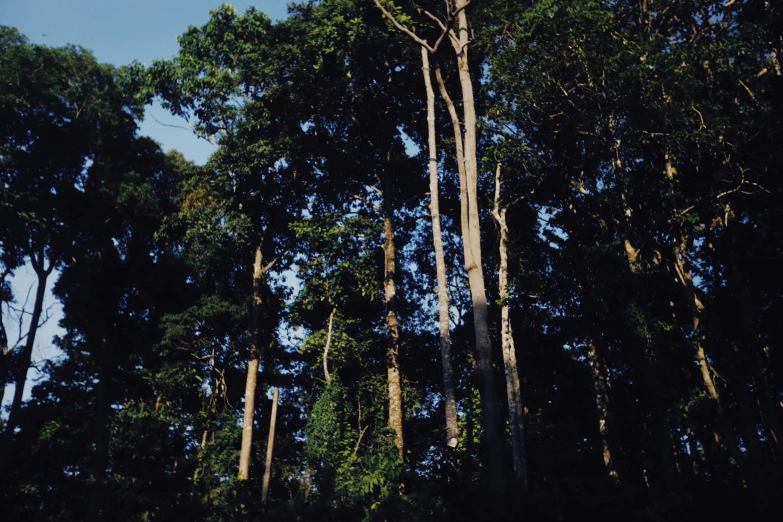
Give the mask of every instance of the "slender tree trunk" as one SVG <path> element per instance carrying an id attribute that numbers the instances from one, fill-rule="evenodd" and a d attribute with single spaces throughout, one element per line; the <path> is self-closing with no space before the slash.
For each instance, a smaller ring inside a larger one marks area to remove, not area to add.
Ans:
<path id="1" fill-rule="evenodd" d="M 649 418 L 649 428 L 656 448 L 657 458 L 651 463 L 651 467 L 657 469 L 662 488 L 667 493 L 676 494 L 679 481 L 667 411 L 660 384 L 660 374 L 657 361 L 650 355 L 646 355 L 638 360 L 640 372 L 644 377 L 649 394 L 650 413 Z M 625 252 L 632 278 L 635 279 L 642 271 L 642 266 L 639 260 L 640 250 L 634 247 L 629 239 L 624 239 Z M 645 354 L 649 351 L 650 346 L 643 346 Z"/>
<path id="2" fill-rule="evenodd" d="M 663 491 L 668 494 L 677 494 L 679 490 L 679 476 L 674 451 L 674 447 L 666 404 L 660 386 L 660 379 L 657 364 L 654 360 L 648 359 L 648 388 L 650 392 L 651 409 L 650 416 L 652 434 L 657 453 L 657 457 L 655 465 Z"/>
<path id="3" fill-rule="evenodd" d="M 19 365 L 14 375 L 15 387 L 3 438 L 3 445 L 0 456 L 0 470 L 4 467 L 6 460 L 10 453 L 10 447 L 18 421 L 18 417 L 22 404 L 27 375 L 31 364 L 33 351 L 39 326 L 43 311 L 47 280 L 52 270 L 52 266 L 44 268 L 44 257 L 42 252 L 39 260 L 32 260 L 37 279 L 37 285 L 35 299 L 26 341 L 22 349 L 19 360 Z"/>
<path id="4" fill-rule="evenodd" d="M 456 0 L 454 7 L 459 10 L 457 17 L 458 40 L 454 43 L 462 95 L 464 130 L 463 137 L 464 159 L 466 179 L 468 202 L 468 242 L 471 255 L 470 260 L 466 259 L 473 309 L 478 368 L 482 383 L 482 407 L 484 415 L 490 485 L 494 494 L 501 496 L 505 486 L 503 456 L 503 441 L 499 405 L 492 365 L 491 341 L 488 324 L 488 310 L 482 262 L 480 227 L 478 204 L 477 123 L 474 95 L 468 57 L 469 43 L 469 30 L 465 9 L 470 0 Z M 467 240 L 463 231 L 463 241 Z"/>
<path id="5" fill-rule="evenodd" d="M 446 441 L 448 447 L 455 448 L 458 444 L 458 429 L 455 393 L 455 385 L 451 361 L 451 353 L 449 299 L 447 284 L 447 277 L 439 208 L 438 158 L 436 140 L 435 117 L 435 96 L 431 81 L 428 51 L 423 46 L 421 50 L 422 60 L 422 66 L 427 98 L 427 111 L 430 185 L 430 209 L 433 233 L 433 238 L 437 277 L 439 320 L 439 326 L 446 426 Z"/>
<path id="6" fill-rule="evenodd" d="M 451 116 L 455 139 L 455 144 L 460 181 L 461 221 L 465 266 L 468 276 L 472 303 L 477 359 L 477 368 L 481 383 L 481 402 L 484 419 L 486 448 L 488 453 L 488 469 L 491 489 L 498 497 L 502 496 L 504 485 L 503 442 L 500 424 L 500 413 L 491 360 L 491 344 L 489 335 L 487 303 L 481 259 L 480 245 L 475 245 L 473 239 L 479 230 L 475 176 L 471 177 L 468 172 L 468 140 L 463 141 L 462 128 L 453 103 L 447 91 L 438 67 L 435 68 L 436 75 L 441 93 Z M 466 138 L 472 131 L 472 165 L 476 165 L 475 135 L 476 129 L 475 111 L 472 100 L 472 85 L 463 90 L 463 98 L 466 90 L 471 94 L 470 108 L 474 112 L 471 118 L 465 117 L 466 125 Z M 469 82 L 466 58 L 460 61 L 460 67 L 465 69 L 461 74 L 461 81 L 466 75 Z M 472 122 L 472 128 L 468 128 L 468 121 Z"/>
<path id="7" fill-rule="evenodd" d="M 331 380 L 328 368 L 328 355 L 330 347 L 332 335 L 333 327 L 334 316 L 337 308 L 333 308 L 329 318 L 327 338 L 324 350 L 323 357 L 323 367 L 324 371 L 325 379 L 327 383 Z"/>
<path id="8" fill-rule="evenodd" d="M 500 261 L 498 273 L 499 277 L 498 290 L 501 302 L 501 337 L 506 383 L 506 387 L 509 410 L 513 465 L 516 480 L 522 491 L 527 491 L 527 468 L 524 435 L 524 410 L 522 402 L 519 375 L 513 336 L 509 314 L 508 297 L 508 229 L 506 217 L 506 208 L 502 208 L 500 203 L 501 195 L 501 166 L 499 162 L 496 169 L 494 206 L 492 213 L 499 226 L 500 237 L 499 244 L 499 253 Z"/>
<path id="9" fill-rule="evenodd" d="M 719 426 L 724 444 L 729 453 L 736 456 L 737 446 L 733 432 L 722 406 L 719 392 L 712 375 L 703 344 L 697 338 L 697 349 L 696 354 L 703 382 L 708 395 L 715 405 Z M 674 254 L 675 262 L 674 267 L 687 301 L 691 310 L 692 323 L 692 333 L 696 336 L 705 307 L 699 296 L 690 272 L 685 266 L 686 244 L 685 238 L 680 237 L 674 248 Z M 667 155 L 666 160 L 667 176 L 671 177 L 671 163 Z"/>
<path id="10" fill-rule="evenodd" d="M 94 481 L 92 489 L 90 503 L 88 508 L 87 521 L 101 520 L 101 510 L 104 505 L 106 472 L 109 460 L 110 428 L 109 424 L 111 411 L 110 388 L 110 376 L 106 368 L 105 358 L 109 356 L 107 343 L 103 342 L 101 347 L 102 353 L 99 357 L 99 380 L 97 386 L 97 402 L 96 406 L 97 412 L 95 430 L 95 454 L 92 473 Z"/>
<path id="11" fill-rule="evenodd" d="M 400 326 L 397 314 L 396 284 L 395 280 L 396 264 L 396 253 L 393 220 L 392 192 L 388 172 L 385 179 L 383 211 L 384 229 L 385 240 L 383 245 L 384 257 L 384 286 L 386 309 L 386 318 L 388 339 L 387 358 L 387 373 L 389 404 L 389 425 L 396 433 L 395 443 L 401 458 L 403 458 L 403 426 L 401 381 L 399 363 Z"/>
<path id="12" fill-rule="evenodd" d="M 769 449 L 780 473 L 783 472 L 783 433 L 780 426 L 781 403 L 777 398 L 778 394 L 774 393 L 769 381 L 765 361 L 765 350 L 757 333 L 753 313 L 754 304 L 753 299 L 748 289 L 748 283 L 736 260 L 732 260 L 730 264 L 732 275 L 732 285 L 739 297 L 740 323 L 743 333 L 744 343 L 747 349 L 747 362 L 753 382 L 755 401 L 766 436 Z M 748 402 L 749 407 L 753 402 Z"/>
<path id="13" fill-rule="evenodd" d="M 203 461 L 204 455 L 206 451 L 206 445 L 208 440 L 209 430 L 204 430 L 202 434 L 200 445 L 197 452 L 197 464 L 196 469 L 193 476 L 193 481 L 196 481 L 198 479 L 201 468 Z"/>
<path id="14" fill-rule="evenodd" d="M 274 441 L 276 426 L 276 422 L 279 393 L 279 389 L 275 387 L 273 398 L 267 447 L 265 466 L 265 470 L 263 478 L 262 491 L 262 503 L 266 504 L 268 499 L 268 495 L 271 473 Z"/>
<path id="15" fill-rule="evenodd" d="M 249 469 L 251 460 L 257 379 L 259 364 L 259 348 L 262 296 L 262 280 L 264 272 L 263 264 L 262 241 L 256 247 L 253 269 L 252 333 L 244 399 L 244 414 L 238 477 L 241 480 L 247 480 L 249 476 Z"/>
<path id="16" fill-rule="evenodd" d="M 608 423 L 609 415 L 608 410 L 610 383 L 607 370 L 603 359 L 598 352 L 592 338 L 588 339 L 588 360 L 590 364 L 592 372 L 596 405 L 599 421 L 599 432 L 601 437 L 603 458 L 607 472 L 614 485 L 619 485 L 619 477 L 612 454 L 609 442 L 609 432 Z"/>
<path id="17" fill-rule="evenodd" d="M 9 349 L 8 345 L 7 334 L 3 320 L 3 308 L 2 310 L 3 301 L 0 299 L 0 406 L 3 403 L 8 374 L 8 361 Z M 1 293 L 8 272 L 3 272 L 0 276 L 0 291 Z"/>
<path id="18" fill-rule="evenodd" d="M 490 491 L 496 500 L 502 500 L 505 483 L 502 434 L 499 403 L 495 387 L 491 356 L 491 343 L 488 324 L 488 311 L 481 256 L 479 215 L 477 199 L 478 166 L 477 161 L 477 124 L 474 95 L 468 59 L 469 29 L 465 11 L 471 0 L 455 0 L 447 6 L 451 19 L 456 15 L 457 33 L 441 22 L 437 22 L 447 33 L 456 54 L 463 103 L 464 137 L 460 131 L 459 119 L 448 95 L 444 94 L 454 126 L 457 161 L 460 168 L 460 182 L 463 247 L 465 251 L 465 265 L 469 280 L 472 300 L 478 371 L 481 381 L 481 398 L 484 420 Z M 383 7 L 379 0 L 374 2 L 397 27 L 420 43 L 424 41 L 399 23 L 390 12 Z M 436 69 L 441 92 L 445 93 L 446 89 Z M 494 502 L 494 507 L 499 508 L 501 502 Z"/>

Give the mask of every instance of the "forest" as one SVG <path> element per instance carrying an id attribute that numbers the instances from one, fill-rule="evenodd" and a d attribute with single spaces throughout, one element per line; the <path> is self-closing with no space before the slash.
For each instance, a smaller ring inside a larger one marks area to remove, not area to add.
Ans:
<path id="1" fill-rule="evenodd" d="M 579 521 L 774 520 L 783 508 L 783 278 L 783 3 L 776 0 L 313 0 L 290 4 L 287 18 L 275 21 L 259 10 L 217 5 L 204 25 L 185 30 L 171 59 L 120 66 L 101 63 L 85 47 L 36 45 L 14 27 L 0 25 L 0 518 L 7 521 L 462 520 Z M 139 132 L 146 105 L 159 103 L 214 150 L 203 166 Z M 49 287 L 63 311 L 56 338 L 42 338 Z M 35 346 L 52 342 L 63 356 L 38 363 Z M 34 276 L 27 295 L 10 283 L 25 269 Z"/>

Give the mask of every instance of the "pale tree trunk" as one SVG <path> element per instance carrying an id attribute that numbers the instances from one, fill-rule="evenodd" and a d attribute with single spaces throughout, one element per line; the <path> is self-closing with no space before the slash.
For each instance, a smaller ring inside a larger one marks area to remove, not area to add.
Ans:
<path id="1" fill-rule="evenodd" d="M 271 473 L 274 441 L 276 426 L 276 422 L 279 394 L 279 388 L 274 388 L 273 402 L 272 406 L 268 439 L 265 465 L 265 469 L 262 486 L 262 504 L 267 504 L 269 487 L 271 477 Z"/>
<path id="2" fill-rule="evenodd" d="M 47 268 L 43 267 L 46 259 L 42 251 L 39 257 L 31 255 L 32 264 L 37 278 L 35 299 L 29 325 L 27 337 L 18 361 L 19 365 L 14 375 L 15 387 L 3 438 L 3 446 L 0 455 L 0 470 L 4 467 L 6 460 L 10 454 L 10 447 L 18 421 L 18 416 L 22 406 L 24 390 L 27 376 L 32 360 L 32 356 L 37 334 L 43 312 L 47 280 L 53 269 L 53 264 Z"/>
<path id="3" fill-rule="evenodd" d="M 446 426 L 446 441 L 448 447 L 455 448 L 458 444 L 458 429 L 455 394 L 455 384 L 451 362 L 450 317 L 446 267 L 440 219 L 439 202 L 438 159 L 436 140 L 435 117 L 435 96 L 431 81 L 428 51 L 423 46 L 421 50 L 422 60 L 422 66 L 427 98 L 427 111 L 430 185 L 430 211 L 432 224 L 434 249 L 436 264 L 441 355 Z"/>
<path id="4" fill-rule="evenodd" d="M 392 192 L 388 172 L 385 179 L 383 211 L 384 229 L 385 240 L 383 245 L 384 257 L 384 285 L 388 341 L 387 356 L 387 375 L 389 402 L 389 425 L 396 433 L 395 443 L 401 458 L 403 458 L 403 426 L 401 381 L 399 363 L 400 326 L 397 314 L 397 304 L 395 275 L 396 271 L 396 253 L 393 220 Z"/>
<path id="5" fill-rule="evenodd" d="M 203 430 L 202 436 L 199 448 L 197 452 L 197 464 L 196 469 L 193 476 L 193 481 L 196 481 L 198 479 L 201 468 L 204 455 L 206 451 L 206 445 L 208 440 L 209 430 Z"/>
<path id="6" fill-rule="evenodd" d="M 500 203 L 501 195 L 501 166 L 499 162 L 496 169 L 494 206 L 492 213 L 498 224 L 500 233 L 499 244 L 499 253 L 500 261 L 498 273 L 499 277 L 498 288 L 501 304 L 501 339 L 504 364 L 512 446 L 513 467 L 517 483 L 523 491 L 527 491 L 527 469 L 524 434 L 524 410 L 522 402 L 517 360 L 509 314 L 508 297 L 508 229 L 506 217 L 506 208 L 502 208 Z"/>
<path id="7" fill-rule="evenodd" d="M 692 275 L 686 266 L 685 261 L 687 254 L 687 242 L 685 237 L 680 233 L 676 239 L 673 250 L 675 272 L 691 311 L 691 320 L 692 332 L 697 344 L 696 356 L 703 382 L 708 395 L 715 405 L 722 441 L 729 453 L 739 460 L 737 442 L 721 403 L 719 392 L 712 375 L 704 346 L 697 336 L 700 323 L 705 307 L 694 284 Z M 674 194 L 674 171 L 672 167 L 672 158 L 667 152 L 664 156 L 665 166 L 665 174 L 670 186 L 670 194 Z"/>
<path id="8" fill-rule="evenodd" d="M 215 348 L 213 347 L 209 361 L 210 371 L 210 376 L 209 383 L 211 393 L 208 400 L 205 389 L 203 407 L 206 412 L 207 421 L 217 416 L 216 408 L 217 380 L 215 376 Z M 208 426 L 203 431 L 200 445 L 197 454 L 197 464 L 193 478 L 194 482 L 198 478 L 202 464 L 203 459 L 205 455 L 209 432 Z"/>
<path id="9" fill-rule="evenodd" d="M 599 432 L 602 444 L 602 454 L 607 472 L 614 485 L 619 485 L 619 476 L 613 459 L 609 441 L 609 430 L 608 425 L 609 415 L 608 411 L 609 393 L 611 387 L 607 369 L 604 360 L 598 352 L 592 337 L 588 341 L 588 360 L 590 365 L 593 378 L 594 391 L 599 423 Z"/>
<path id="10" fill-rule="evenodd" d="M 262 296 L 262 282 L 264 271 L 263 264 L 262 241 L 256 247 L 253 269 L 253 278 L 252 329 L 251 341 L 244 399 L 244 409 L 243 426 L 238 476 L 239 480 L 247 480 L 249 476 L 249 470 L 251 461 L 257 379 L 259 364 L 259 348 Z"/>
<path id="11" fill-rule="evenodd" d="M 468 231 L 463 231 L 463 241 L 468 243 L 471 256 L 465 260 L 469 281 L 472 300 L 478 370 L 481 381 L 481 399 L 484 418 L 486 443 L 488 455 L 488 469 L 490 486 L 495 495 L 500 495 L 505 486 L 503 456 L 503 441 L 499 406 L 492 364 L 491 343 L 488 322 L 488 310 L 482 262 L 480 228 L 477 192 L 478 188 L 477 141 L 477 123 L 474 94 L 468 58 L 469 40 L 469 30 L 465 8 L 470 0 L 455 0 L 454 7 L 459 10 L 457 17 L 457 27 L 458 33 L 452 41 L 456 55 L 462 94 L 464 131 L 463 136 L 464 158 L 457 158 L 460 162 L 464 161 L 468 204 Z"/>
<path id="12" fill-rule="evenodd" d="M 737 445 L 734 435 L 722 406 L 718 389 L 713 378 L 705 350 L 701 341 L 696 339 L 697 347 L 696 356 L 703 382 L 708 395 L 715 405 L 721 436 L 724 445 L 730 454 L 737 456 Z M 691 311 L 691 319 L 692 333 L 696 336 L 705 307 L 699 296 L 691 274 L 685 265 L 686 241 L 684 237 L 680 237 L 674 247 L 674 268 Z M 667 156 L 667 174 L 670 170 L 670 162 Z"/>
<path id="13" fill-rule="evenodd" d="M 481 381 L 481 402 L 484 415 L 485 437 L 489 459 L 488 466 L 492 491 L 502 492 L 504 484 L 504 470 L 499 408 L 491 362 L 491 347 L 489 335 L 486 298 L 483 274 L 481 267 L 480 248 L 475 248 L 472 243 L 470 206 L 477 207 L 475 196 L 476 189 L 471 190 L 475 198 L 471 198 L 468 189 L 471 183 L 468 178 L 465 146 L 462 135 L 462 127 L 454 105 L 448 93 L 438 67 L 435 70 L 441 94 L 446 104 L 450 114 L 455 137 L 455 145 L 460 182 L 461 222 L 465 268 L 468 274 L 473 310 L 473 316 L 479 377 Z M 475 134 L 475 117 L 473 130 Z M 473 154 L 475 160 L 475 148 Z"/>
<path id="14" fill-rule="evenodd" d="M 446 3 L 446 11 L 450 19 L 445 24 L 430 13 L 429 17 L 443 30 L 434 46 L 429 45 L 412 31 L 401 24 L 383 5 L 379 0 L 374 0 L 375 4 L 392 23 L 397 28 L 431 52 L 435 51 L 444 37 L 448 36 L 456 55 L 463 102 L 464 137 L 460 131 L 460 124 L 453 105 L 445 93 L 444 98 L 447 103 L 454 127 L 457 161 L 460 168 L 460 183 L 463 245 L 472 301 L 474 326 L 476 340 L 477 368 L 481 383 L 481 400 L 484 420 L 486 448 L 488 455 L 489 488 L 497 500 L 501 499 L 505 484 L 503 450 L 503 438 L 500 423 L 500 411 L 494 379 L 491 356 L 491 343 L 488 324 L 488 312 L 480 246 L 480 228 L 477 195 L 478 166 L 477 161 L 477 124 L 474 95 L 468 59 L 469 31 L 465 10 L 471 0 L 456 0 Z M 446 93 L 445 86 L 438 74 L 441 92 Z M 450 27 L 456 16 L 457 33 Z"/>
<path id="15" fill-rule="evenodd" d="M 330 347 L 332 335 L 333 327 L 334 316 L 337 308 L 333 308 L 329 318 L 328 330 L 327 337 L 323 354 L 323 366 L 325 378 L 325 382 L 329 383 L 331 379 L 328 368 L 328 355 Z"/>

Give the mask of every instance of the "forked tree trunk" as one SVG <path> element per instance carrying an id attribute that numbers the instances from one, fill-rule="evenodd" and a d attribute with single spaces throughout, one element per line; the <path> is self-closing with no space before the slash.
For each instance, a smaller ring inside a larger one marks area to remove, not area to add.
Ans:
<path id="1" fill-rule="evenodd" d="M 488 314 L 481 259 L 480 246 L 474 246 L 472 240 L 471 207 L 477 207 L 476 189 L 468 190 L 471 184 L 467 171 L 467 153 L 462 134 L 462 127 L 454 105 L 449 95 L 438 66 L 435 71 L 441 93 L 451 116 L 455 139 L 455 146 L 460 182 L 461 222 L 465 268 L 468 274 L 473 311 L 478 373 L 481 383 L 481 403 L 484 416 L 485 441 L 489 458 L 488 467 L 491 488 L 499 496 L 504 486 L 503 450 L 498 398 L 496 393 L 491 361 L 491 347 L 488 325 Z M 475 135 L 475 114 L 473 120 L 473 131 Z M 475 159 L 475 148 L 473 154 Z"/>
<path id="2" fill-rule="evenodd" d="M 262 281 L 264 272 L 263 263 L 262 245 L 260 241 L 256 248 L 253 269 L 253 275 L 252 330 L 250 350 L 250 358 L 248 365 L 244 398 L 244 415 L 238 476 L 239 480 L 247 480 L 249 476 L 249 470 L 251 461 L 257 379 L 259 364 L 259 348 L 262 296 Z"/>
<path id="3" fill-rule="evenodd" d="M 268 499 L 269 483 L 270 485 L 272 463 L 274 440 L 276 428 L 276 422 L 279 394 L 279 388 L 274 388 L 273 402 L 272 406 L 268 439 L 265 466 L 265 470 L 263 478 L 262 491 L 262 504 L 266 504 Z"/>
<path id="4" fill-rule="evenodd" d="M 400 326 L 397 314 L 397 304 L 395 275 L 396 271 L 396 253 L 394 233 L 392 195 L 391 185 L 388 172 L 385 179 L 383 210 L 384 230 L 385 239 L 383 244 L 384 258 L 384 285 L 388 342 L 387 353 L 387 375 L 389 402 L 389 425 L 396 433 L 395 443 L 401 459 L 403 456 L 403 425 L 401 381 L 399 363 Z"/>
<path id="5" fill-rule="evenodd" d="M 433 234 L 434 251 L 436 263 L 439 321 L 439 327 L 446 426 L 446 442 L 448 447 L 455 448 L 458 444 L 458 429 L 455 394 L 455 385 L 451 361 L 451 353 L 449 299 L 447 284 L 447 277 L 439 208 L 438 158 L 436 140 L 435 117 L 435 96 L 431 81 L 431 76 L 428 51 L 421 46 L 422 67 L 427 99 L 427 109 L 430 187 L 430 210 Z"/>
<path id="6" fill-rule="evenodd" d="M 599 422 L 599 432 L 602 444 L 602 454 L 607 473 L 614 484 L 619 485 L 619 477 L 612 454 L 609 442 L 609 429 L 608 425 L 609 415 L 608 411 L 609 403 L 610 381 L 603 357 L 599 354 L 592 337 L 588 341 L 588 359 L 591 369 L 593 379 L 595 399 Z"/>
<path id="7" fill-rule="evenodd" d="M 503 442 L 499 404 L 492 365 L 491 342 L 488 323 L 488 310 L 482 262 L 480 227 L 478 204 L 477 123 L 474 94 L 468 56 L 470 42 L 467 16 L 465 10 L 470 0 L 455 0 L 454 7 L 459 10 L 457 17 L 457 35 L 452 41 L 456 56 L 462 95 L 464 130 L 463 136 L 464 158 L 458 158 L 459 162 L 464 161 L 468 203 L 468 231 L 463 230 L 463 241 L 468 243 L 471 257 L 466 262 L 472 300 L 478 369 L 481 380 L 481 398 L 488 458 L 489 483 L 494 495 L 501 496 L 505 485 L 503 454 Z"/>
<path id="8" fill-rule="evenodd" d="M 508 297 L 508 229 L 506 215 L 506 209 L 501 206 L 501 166 L 499 162 L 496 167 L 494 204 L 492 213 L 499 226 L 499 256 L 500 260 L 498 273 L 499 277 L 498 290 L 501 302 L 501 335 L 502 351 L 504 364 L 512 446 L 513 467 L 516 481 L 523 491 L 527 491 L 527 467 L 524 434 L 524 410 L 522 402 L 519 375 L 513 336 L 509 314 Z"/>
<path id="9" fill-rule="evenodd" d="M 464 128 L 464 136 L 453 104 L 448 97 L 445 86 L 436 69 L 440 87 L 449 108 L 455 133 L 455 143 L 460 175 L 460 183 L 463 245 L 472 301 L 478 372 L 481 382 L 481 398 L 485 438 L 488 461 L 489 488 L 496 501 L 501 501 L 505 484 L 502 435 L 499 404 L 494 379 L 491 357 L 491 343 L 488 324 L 488 313 L 480 244 L 480 229 L 477 192 L 478 167 L 477 162 L 477 124 L 474 95 L 468 57 L 470 41 L 467 17 L 465 11 L 471 0 L 456 0 L 452 3 L 447 3 L 448 22 L 435 21 L 444 31 L 433 48 L 409 29 L 403 26 L 379 0 L 375 0 L 375 4 L 396 27 L 433 53 L 446 34 L 455 52 L 461 86 Z M 456 20 L 456 33 L 450 25 Z M 499 508 L 501 502 L 494 502 L 495 507 Z"/>

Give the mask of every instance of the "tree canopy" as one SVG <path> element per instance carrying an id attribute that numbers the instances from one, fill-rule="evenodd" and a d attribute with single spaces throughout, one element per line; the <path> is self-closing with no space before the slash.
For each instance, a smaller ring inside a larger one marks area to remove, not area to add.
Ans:
<path id="1" fill-rule="evenodd" d="M 619 1 L 599 0 L 321 0 L 291 4 L 287 18 L 274 22 L 253 7 L 242 13 L 225 4 L 213 9 L 205 25 L 186 29 L 172 58 L 118 68 L 98 62 L 86 48 L 35 45 L 12 27 L 0 26 L 0 420 L 0 497 L 7 520 L 578 520 L 587 517 L 621 520 L 755 519 L 781 510 L 783 460 L 783 284 L 778 268 L 783 255 L 783 151 L 783 9 L 775 2 L 756 0 Z M 139 133 L 145 105 L 157 100 L 215 150 L 202 167 Z M 64 356 L 40 365 L 29 398 L 23 394 L 46 313 L 43 302 L 50 283 L 63 312 L 55 344 Z M 15 293 L 11 281 L 28 266 L 35 277 L 28 296 Z"/>

